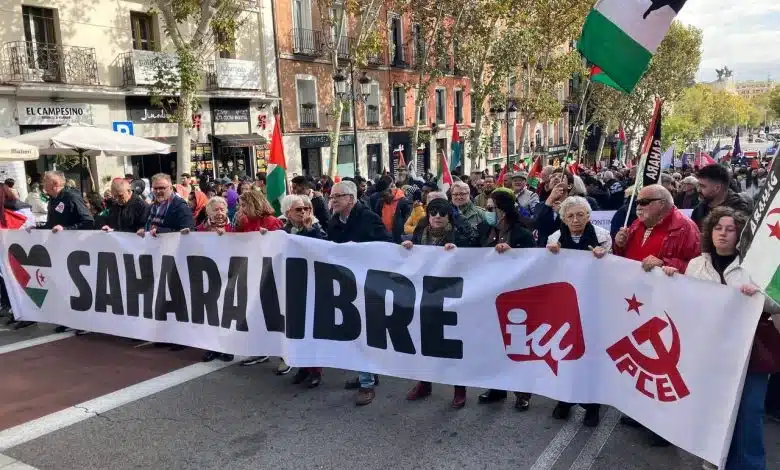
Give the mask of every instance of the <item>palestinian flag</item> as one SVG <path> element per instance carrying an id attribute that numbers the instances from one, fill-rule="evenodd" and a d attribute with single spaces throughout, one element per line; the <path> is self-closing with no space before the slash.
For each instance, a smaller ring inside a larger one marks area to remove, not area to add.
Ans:
<path id="1" fill-rule="evenodd" d="M 592 82 L 599 83 L 610 87 L 626 93 L 626 91 L 622 88 L 608 76 L 604 73 L 602 69 L 596 66 L 591 66 L 590 73 L 590 78 Z"/>
<path id="2" fill-rule="evenodd" d="M 505 164 L 502 168 L 496 180 L 496 186 L 499 187 L 503 186 L 503 182 L 506 176 L 507 172 L 507 165 Z"/>
<path id="3" fill-rule="evenodd" d="M 617 157 L 618 161 L 624 161 L 624 157 L 623 153 L 625 149 L 626 143 L 626 138 L 623 126 L 620 124 L 618 132 L 617 153 Z"/>
<path id="4" fill-rule="evenodd" d="M 440 162 L 438 172 L 437 180 L 439 188 L 442 192 L 447 192 L 453 183 L 453 179 L 448 166 L 445 151 L 443 148 L 440 155 Z"/>
<path id="5" fill-rule="evenodd" d="M 457 125 L 457 122 L 453 126 L 453 131 L 451 141 L 451 169 L 456 170 L 461 165 L 461 161 L 462 147 Z"/>
<path id="6" fill-rule="evenodd" d="M 741 265 L 751 276 L 752 280 L 771 298 L 776 302 L 780 303 L 780 185 L 765 184 L 761 190 L 757 200 L 766 202 L 766 204 L 758 204 L 742 234 L 740 243 Z M 768 180 L 776 181 L 780 176 L 780 159 L 775 157 Z"/>
<path id="7" fill-rule="evenodd" d="M 578 49 L 589 62 L 599 67 L 607 77 L 617 85 L 619 89 L 628 93 L 632 92 L 646 70 L 653 55 L 668 31 L 672 22 L 687 0 L 633 0 L 629 2 L 622 0 L 599 0 L 586 18 L 582 33 L 577 43 Z"/>
<path id="8" fill-rule="evenodd" d="M 269 201 L 274 208 L 277 216 L 281 214 L 281 200 L 286 194 L 286 166 L 280 128 L 281 123 L 277 116 L 270 147 L 267 174 L 267 197 Z"/>
<path id="9" fill-rule="evenodd" d="M 529 172 L 528 180 L 528 184 L 532 187 L 537 188 L 538 184 L 541 177 L 542 169 L 541 157 L 540 156 L 535 159 L 532 167 Z"/>

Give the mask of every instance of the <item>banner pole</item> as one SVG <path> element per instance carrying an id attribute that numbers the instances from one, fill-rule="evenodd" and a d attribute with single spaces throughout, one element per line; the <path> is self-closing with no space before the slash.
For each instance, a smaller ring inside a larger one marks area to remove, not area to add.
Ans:
<path id="1" fill-rule="evenodd" d="M 564 158 L 567 158 L 571 149 L 573 143 L 574 135 L 579 133 L 577 130 L 579 121 L 585 102 L 588 92 L 591 81 L 589 78 L 584 89 L 583 95 L 578 111 L 573 128 L 574 132 L 571 133 L 565 156 Z"/>

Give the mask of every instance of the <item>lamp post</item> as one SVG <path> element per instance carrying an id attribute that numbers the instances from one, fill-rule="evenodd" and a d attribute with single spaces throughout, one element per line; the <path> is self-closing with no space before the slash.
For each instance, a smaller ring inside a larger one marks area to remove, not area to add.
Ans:
<path id="1" fill-rule="evenodd" d="M 517 108 L 511 99 L 506 110 L 501 104 L 497 107 L 491 107 L 489 110 L 489 114 L 491 118 L 501 123 L 506 123 L 506 149 L 507 147 L 506 164 L 507 168 L 509 168 L 510 162 L 510 156 L 511 154 L 509 146 L 509 139 L 510 127 L 517 117 Z"/>
<path id="2" fill-rule="evenodd" d="M 364 71 L 358 80 L 360 87 L 360 95 L 355 92 L 354 62 L 350 60 L 350 92 L 347 91 L 346 77 L 342 69 L 338 69 L 333 78 L 336 97 L 341 101 L 349 101 L 351 106 L 353 134 L 353 149 L 355 161 L 355 177 L 360 176 L 360 165 L 357 138 L 357 130 L 356 107 L 357 102 L 365 103 L 370 95 L 370 86 L 371 80 Z M 340 121 L 337 125 L 341 125 Z"/>

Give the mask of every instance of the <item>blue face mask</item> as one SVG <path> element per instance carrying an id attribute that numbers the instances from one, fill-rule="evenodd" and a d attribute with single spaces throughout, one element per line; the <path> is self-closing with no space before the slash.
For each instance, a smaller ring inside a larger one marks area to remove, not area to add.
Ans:
<path id="1" fill-rule="evenodd" d="M 490 226 L 495 226 L 497 223 L 497 216 L 496 212 L 485 212 L 484 217 L 485 222 Z"/>

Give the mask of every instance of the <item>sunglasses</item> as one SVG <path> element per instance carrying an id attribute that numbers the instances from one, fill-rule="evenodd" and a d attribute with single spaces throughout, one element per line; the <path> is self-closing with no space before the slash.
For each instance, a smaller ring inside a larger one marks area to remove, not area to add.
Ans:
<path id="1" fill-rule="evenodd" d="M 313 209 L 310 207 L 297 207 L 293 209 L 296 213 L 309 212 Z"/>
<path id="2" fill-rule="evenodd" d="M 636 202 L 638 206 L 647 206 L 653 202 L 661 200 L 661 198 L 649 198 L 645 199 L 637 199 Z"/>
<path id="3" fill-rule="evenodd" d="M 449 215 L 449 211 L 443 210 L 433 210 L 428 212 L 428 216 L 435 216 L 446 217 Z"/>

